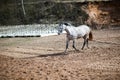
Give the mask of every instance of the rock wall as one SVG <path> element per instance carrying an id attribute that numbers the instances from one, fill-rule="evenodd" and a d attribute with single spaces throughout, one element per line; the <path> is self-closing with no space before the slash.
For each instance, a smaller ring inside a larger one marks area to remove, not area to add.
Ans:
<path id="1" fill-rule="evenodd" d="M 106 27 L 106 24 L 108 28 L 109 26 L 107 25 L 120 25 L 120 14 L 119 16 L 120 12 L 120 5 L 119 7 L 120 1 L 110 1 L 108 2 L 89 2 L 87 6 L 83 6 L 82 8 L 89 16 L 88 20 L 85 22 L 90 25 L 95 26 L 94 28 L 99 28 Z"/>

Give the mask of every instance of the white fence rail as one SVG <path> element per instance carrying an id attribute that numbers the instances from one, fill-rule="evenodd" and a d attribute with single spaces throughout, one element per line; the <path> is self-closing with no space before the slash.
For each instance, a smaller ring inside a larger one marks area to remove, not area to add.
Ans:
<path id="1" fill-rule="evenodd" d="M 34 25 L 25 25 L 11 26 L 1 26 L 0 29 L 0 37 L 4 37 L 2 38 L 7 37 L 30 37 L 39 36 L 37 37 L 42 36 L 40 37 L 52 35 L 57 35 L 57 30 L 58 24 L 36 24 Z"/>

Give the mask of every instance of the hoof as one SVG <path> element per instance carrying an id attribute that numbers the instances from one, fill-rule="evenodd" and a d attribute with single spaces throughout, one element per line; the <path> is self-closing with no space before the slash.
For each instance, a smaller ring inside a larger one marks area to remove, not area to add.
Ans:
<path id="1" fill-rule="evenodd" d="M 68 54 L 65 50 L 64 53 L 64 55 L 67 55 Z"/>
<path id="2" fill-rule="evenodd" d="M 90 49 L 90 47 L 86 47 L 89 49 Z"/>
<path id="3" fill-rule="evenodd" d="M 78 52 L 81 50 L 77 49 L 74 51 Z"/>

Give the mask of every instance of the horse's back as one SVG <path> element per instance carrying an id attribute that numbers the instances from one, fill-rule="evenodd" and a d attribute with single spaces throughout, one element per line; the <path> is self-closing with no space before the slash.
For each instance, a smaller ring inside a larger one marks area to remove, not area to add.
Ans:
<path id="1" fill-rule="evenodd" d="M 90 30 L 90 28 L 86 25 L 81 25 L 77 27 L 67 27 L 66 29 L 68 30 L 69 34 L 68 36 L 71 38 L 80 38 L 87 34 L 89 34 Z"/>
<path id="2" fill-rule="evenodd" d="M 84 37 L 85 34 L 89 34 L 90 30 L 90 28 L 86 25 L 81 25 L 77 27 L 78 33 L 82 34 Z"/>

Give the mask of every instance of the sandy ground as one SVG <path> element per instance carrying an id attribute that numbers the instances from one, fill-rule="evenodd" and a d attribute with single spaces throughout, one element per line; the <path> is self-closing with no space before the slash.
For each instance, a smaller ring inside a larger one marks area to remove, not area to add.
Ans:
<path id="1" fill-rule="evenodd" d="M 76 40 L 76 47 L 81 51 L 76 51 L 71 47 L 72 45 L 72 41 L 70 44 L 69 48 L 67 52 L 69 54 L 65 55 L 64 56 L 63 52 L 65 49 L 66 36 L 63 34 L 59 36 L 53 36 L 37 38 L 8 38 L 0 39 L 0 80 L 120 80 L 120 30 L 101 30 L 97 31 L 93 31 L 94 39 L 94 40 L 89 42 L 89 45 L 90 49 L 85 48 L 84 50 L 81 50 L 83 39 L 80 39 Z"/>

